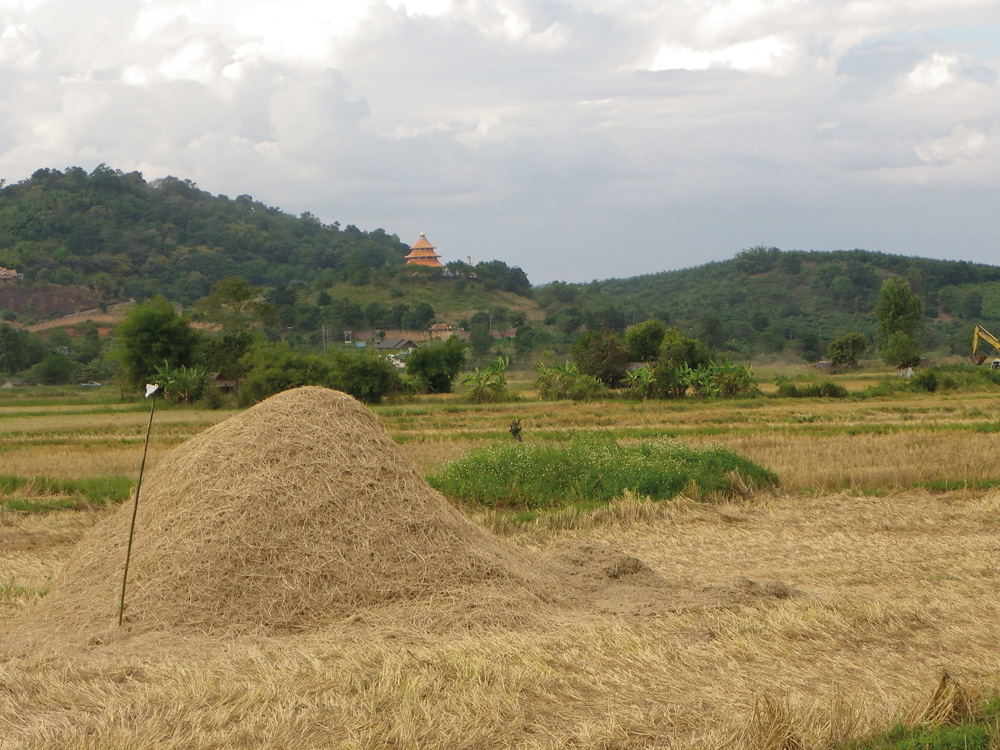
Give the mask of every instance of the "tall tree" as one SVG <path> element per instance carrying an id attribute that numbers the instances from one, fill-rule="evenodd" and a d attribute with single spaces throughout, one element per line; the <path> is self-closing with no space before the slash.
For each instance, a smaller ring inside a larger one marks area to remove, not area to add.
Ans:
<path id="1" fill-rule="evenodd" d="M 963 296 L 961 307 L 961 315 L 965 318 L 973 320 L 982 316 L 983 300 L 982 294 L 977 290 L 972 290 Z"/>
<path id="2" fill-rule="evenodd" d="M 469 332 L 469 340 L 472 356 L 479 360 L 485 358 L 494 344 L 494 340 L 487 323 L 477 322 L 471 325 Z"/>
<path id="3" fill-rule="evenodd" d="M 121 363 L 125 381 L 124 385 L 138 387 L 152 377 L 159 366 L 178 367 L 191 365 L 193 352 L 198 338 L 186 320 L 179 316 L 172 305 L 163 296 L 157 296 L 148 302 L 137 305 L 118 328 L 118 339 L 114 357 Z"/>
<path id="4" fill-rule="evenodd" d="M 36 336 L 25 331 L 16 329 L 4 323 L 0 323 L 0 373 L 13 373 L 23 370 L 40 361 L 46 356 L 45 348 L 42 341 Z"/>
<path id="5" fill-rule="evenodd" d="M 832 341 L 828 347 L 827 352 L 831 362 L 836 365 L 852 368 L 857 367 L 858 359 L 867 349 L 868 342 L 864 335 L 858 332 L 850 332 L 842 335 Z"/>
<path id="6" fill-rule="evenodd" d="M 593 376 L 609 387 L 616 387 L 626 374 L 628 359 L 628 351 L 616 332 L 609 329 L 598 331 L 590 331 L 583 335 L 572 350 L 574 362 L 582 373 Z"/>
<path id="7" fill-rule="evenodd" d="M 626 332 L 625 339 L 629 352 L 629 356 L 632 361 L 643 362 L 655 360 L 667 329 L 663 322 L 655 318 L 641 322 Z"/>
<path id="8" fill-rule="evenodd" d="M 712 349 L 717 349 L 722 347 L 726 340 L 726 332 L 722 322 L 718 316 L 711 312 L 706 312 L 699 318 L 695 324 L 695 328 L 696 338 L 707 346 Z"/>
<path id="9" fill-rule="evenodd" d="M 898 367 L 912 366 L 919 362 L 923 349 L 924 321 L 921 302 L 911 289 L 908 280 L 898 276 L 892 276 L 884 282 L 880 291 L 875 311 L 878 324 L 877 333 L 877 346 L 886 364 Z"/>
<path id="10" fill-rule="evenodd" d="M 685 336 L 678 328 L 672 327 L 665 332 L 659 351 L 650 392 L 657 396 L 667 398 L 677 398 L 683 396 L 688 388 L 682 375 L 685 370 L 706 366 L 711 362 L 711 353 L 701 341 Z"/>
<path id="11" fill-rule="evenodd" d="M 226 277 L 215 283 L 209 295 L 199 300 L 196 306 L 211 319 L 221 324 L 223 331 L 230 333 L 244 331 L 255 321 L 273 322 L 275 317 L 275 306 L 262 298 L 262 289 L 252 286 L 244 277 Z"/>

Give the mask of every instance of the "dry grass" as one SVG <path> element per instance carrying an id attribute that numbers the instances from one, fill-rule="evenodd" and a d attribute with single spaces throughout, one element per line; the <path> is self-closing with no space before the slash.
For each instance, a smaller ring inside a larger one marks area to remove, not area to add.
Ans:
<path id="1" fill-rule="evenodd" d="M 696 445 L 715 444 L 724 446 L 776 472 L 782 480 L 782 486 L 791 491 L 855 491 L 896 490 L 923 484 L 951 481 L 973 483 L 985 480 L 1000 481 L 1000 433 L 980 433 L 960 431 L 934 432 L 915 431 L 884 434 L 837 434 L 808 437 L 785 434 L 736 435 L 688 438 L 686 442 Z"/>
<path id="2" fill-rule="evenodd" d="M 3 459 L 0 474 L 24 477 L 44 476 L 62 479 L 80 479 L 95 476 L 116 476 L 136 474 L 141 461 L 149 413 L 110 405 L 105 412 L 93 413 L 94 407 L 21 407 L 4 405 L 0 410 L 0 455 Z M 175 410 L 158 408 L 155 417 L 155 432 L 152 436 L 147 466 L 152 467 L 164 455 L 183 441 L 230 416 L 233 412 Z"/>
<path id="3" fill-rule="evenodd" d="M 628 441 L 669 434 L 691 443 L 722 443 L 778 472 L 786 487 L 794 490 L 891 489 L 926 481 L 1000 479 L 1000 467 L 988 459 L 995 454 L 999 433 L 977 432 L 980 427 L 1000 423 L 1000 404 L 991 392 L 951 395 L 912 394 L 885 400 L 856 401 L 759 399 L 746 402 L 559 403 L 530 401 L 501 405 L 467 405 L 450 396 L 429 398 L 409 405 L 380 407 L 375 411 L 389 433 L 422 474 L 430 473 L 449 460 L 490 439 L 508 440 L 511 418 L 518 417 L 528 441 L 588 430 L 604 431 Z M 17 407 L 16 403 L 0 407 L 0 452 L 4 474 L 74 479 L 97 475 L 136 473 L 141 458 L 147 412 L 121 411 L 117 405 L 108 405 L 109 413 L 94 414 L 76 407 Z M 233 413 L 163 409 L 157 411 L 148 466 L 153 467 L 169 450 Z"/>
<path id="4" fill-rule="evenodd" d="M 938 496 L 915 493 L 888 498 L 770 496 L 745 504 L 716 507 L 685 503 L 670 517 L 563 533 L 560 538 L 596 540 L 641 558 L 663 577 L 670 592 L 661 611 L 622 616 L 565 606 L 525 619 L 517 627 L 444 633 L 426 625 L 425 604 L 381 608 L 378 617 L 343 620 L 305 635 L 225 639 L 162 632 L 130 636 L 69 653 L 56 645 L 13 653 L 0 663 L 1 747 L 470 747 L 788 747 L 821 748 L 833 738 L 876 729 L 948 702 L 932 696 L 945 669 L 968 691 L 996 685 L 1000 669 L 996 555 L 1000 496 L 972 493 Z M 784 581 L 794 594 L 785 598 L 737 597 L 738 576 Z"/>
<path id="5" fill-rule="evenodd" d="M 85 513 L 22 514 L 0 509 L 0 620 L 5 619 L 34 601 L 48 590 L 52 580 L 61 569 L 71 551 L 88 529 L 105 514 L 97 511 Z"/>
<path id="6" fill-rule="evenodd" d="M 140 438 L 114 445 L 55 445 L 33 446 L 10 450 L 3 454 L 3 474 L 24 477 L 51 477 L 61 479 L 82 479 L 97 476 L 137 476 L 142 458 L 143 444 Z M 152 468 L 176 446 L 170 441 L 159 439 L 150 445 L 147 461 L 147 468 Z"/>
<path id="7" fill-rule="evenodd" d="M 568 511 L 523 529 L 496 517 L 477 519 L 503 536 L 485 534 L 445 509 L 449 541 L 441 551 L 421 529 L 440 508 L 409 478 L 402 494 L 387 492 L 378 475 L 409 476 L 382 439 L 355 439 L 354 476 L 344 479 L 343 435 L 371 435 L 371 422 L 280 432 L 283 467 L 273 482 L 247 470 L 226 476 L 204 469 L 206 461 L 259 460 L 274 448 L 262 423 L 245 452 L 223 424 L 175 459 L 163 458 L 148 479 L 150 520 L 171 521 L 141 553 L 162 560 L 142 574 L 156 589 L 135 597 L 131 631 L 98 630 L 92 612 L 115 608 L 88 600 L 87 570 L 115 568 L 119 542 L 96 531 L 88 538 L 108 547 L 107 561 L 94 549 L 65 570 L 79 590 L 39 597 L 94 518 L 93 514 L 0 515 L 0 584 L 11 584 L 0 603 L 0 748 L 147 748 L 289 747 L 332 748 L 821 748 L 904 719 L 921 720 L 957 713 L 985 691 L 1000 689 L 1000 491 L 896 491 L 875 498 L 843 493 L 793 494 L 786 488 L 824 487 L 847 471 L 860 488 L 910 485 L 910 477 L 991 474 L 997 450 L 993 434 L 959 431 L 813 436 L 781 428 L 795 411 L 786 406 L 767 411 L 757 435 L 708 436 L 776 469 L 787 482 L 784 492 L 717 505 L 686 499 L 665 506 L 629 496 L 592 515 Z M 919 425 L 989 418 L 984 410 L 903 412 L 892 403 L 900 425 L 909 413 Z M 467 442 L 404 443 L 403 450 L 431 467 Z M 497 573 L 484 586 L 470 581 L 463 566 L 469 554 L 493 556 Z M 369 492 L 362 478 L 370 477 L 385 500 L 368 517 L 348 499 Z M 385 548 L 398 544 L 422 572 L 417 580 L 392 567 Z M 222 513 L 246 519 L 204 535 L 198 527 Z M 321 487 L 333 504 L 299 506 L 294 497 Z M 730 414 L 731 427 L 757 421 L 761 406 Z M 857 403 L 834 407 L 830 421 L 859 419 Z M 47 629 L 35 620 L 56 608 L 61 627 Z M 388 467 L 372 460 L 367 444 L 391 453 Z M 377 555 L 375 564 L 348 555 L 359 546 Z M 397 593 L 381 599 L 369 593 L 390 591 L 383 578 L 388 570 Z M 890 410 L 865 405 L 886 421 Z M 303 512 L 327 519 L 307 525 Z M 722 417 L 713 405 L 702 416 Z"/>
<path id="8" fill-rule="evenodd" d="M 754 433 L 779 430 L 809 435 L 824 431 L 869 430 L 879 428 L 934 429 L 1000 421 L 1000 406 L 993 392 L 946 395 L 913 393 L 882 400 L 861 401 L 829 399 L 757 399 L 735 403 L 731 401 L 674 401 L 548 402 L 528 401 L 499 405 L 472 405 L 441 401 L 432 406 L 427 402 L 376 409 L 392 435 L 401 441 L 481 438 L 487 434 L 504 437 L 512 417 L 520 419 L 526 437 L 576 430 L 604 430 L 627 436 L 659 433 L 694 434 L 738 432 Z"/>
<path id="9" fill-rule="evenodd" d="M 537 600 L 532 570 L 503 543 L 467 521 L 420 478 L 400 454 L 373 414 L 349 396 L 315 386 L 284 392 L 208 430 L 172 452 L 147 477 L 140 500 L 130 575 L 133 583 L 125 618 L 130 631 L 303 632 L 371 608 L 399 601 L 438 599 L 451 605 L 440 609 L 437 622 L 506 623 Z M 103 638 L 111 622 L 132 514 L 132 507 L 122 507 L 80 544 L 49 594 L 20 625 L 29 639 Z"/>

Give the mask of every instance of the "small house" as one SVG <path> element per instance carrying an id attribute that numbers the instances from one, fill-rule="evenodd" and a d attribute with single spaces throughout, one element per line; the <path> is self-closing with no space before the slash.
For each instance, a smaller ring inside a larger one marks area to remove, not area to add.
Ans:
<path id="1" fill-rule="evenodd" d="M 377 343 L 375 348 L 380 351 L 404 351 L 408 349 L 416 348 L 416 344 L 410 339 L 398 338 L 386 339 Z"/>

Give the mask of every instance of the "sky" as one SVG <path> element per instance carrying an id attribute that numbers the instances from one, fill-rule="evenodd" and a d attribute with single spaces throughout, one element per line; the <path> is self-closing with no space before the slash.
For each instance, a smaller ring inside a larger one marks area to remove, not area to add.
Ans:
<path id="1" fill-rule="evenodd" d="M 168 175 L 190 180 L 212 194 L 245 195 L 295 215 L 308 211 L 326 222 L 385 230 L 411 245 L 424 231 L 444 260 L 498 260 L 523 268 L 534 284 L 626 277 L 722 261 L 759 244 L 792 251 L 853 249 L 996 264 L 1000 258 L 1000 2 L 982 0 L 271 0 L 0 0 L 0 178 L 17 183 L 39 168 L 108 167 L 142 172 L 148 182 Z"/>

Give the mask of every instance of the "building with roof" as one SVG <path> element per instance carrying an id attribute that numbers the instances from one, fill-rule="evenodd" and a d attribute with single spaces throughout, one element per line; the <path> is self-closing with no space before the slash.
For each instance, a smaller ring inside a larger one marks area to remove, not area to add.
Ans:
<path id="1" fill-rule="evenodd" d="M 398 338 L 388 339 L 388 338 L 375 344 L 375 349 L 382 351 L 403 351 L 416 348 L 416 344 L 411 339 L 405 338 Z"/>
<path id="2" fill-rule="evenodd" d="M 410 253 L 404 257 L 408 265 L 416 265 L 439 268 L 443 268 L 443 264 L 439 260 L 440 256 L 435 252 L 436 248 L 427 239 L 425 233 L 420 233 L 418 241 L 410 248 Z"/>

